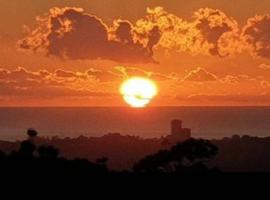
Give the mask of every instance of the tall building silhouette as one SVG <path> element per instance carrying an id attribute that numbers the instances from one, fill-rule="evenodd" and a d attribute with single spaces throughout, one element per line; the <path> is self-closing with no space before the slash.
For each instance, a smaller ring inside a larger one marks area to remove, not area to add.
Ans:
<path id="1" fill-rule="evenodd" d="M 171 134 L 173 135 L 177 134 L 182 131 L 182 121 L 180 120 L 172 120 L 171 123 Z"/>
<path id="2" fill-rule="evenodd" d="M 182 121 L 177 119 L 171 121 L 171 134 L 166 138 L 168 139 L 179 142 L 179 141 L 183 141 L 187 140 L 191 138 L 191 129 L 189 128 L 183 128 L 182 125 Z"/>

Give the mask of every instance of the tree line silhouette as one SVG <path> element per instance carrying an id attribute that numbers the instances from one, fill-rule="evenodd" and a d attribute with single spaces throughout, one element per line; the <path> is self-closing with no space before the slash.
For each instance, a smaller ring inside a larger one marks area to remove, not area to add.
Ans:
<path id="1" fill-rule="evenodd" d="M 155 154 L 147 156 L 134 165 L 133 169 L 137 172 L 152 173 L 171 173 L 194 172 L 203 172 L 218 171 L 218 168 L 210 168 L 206 165 L 212 158 L 216 156 L 218 152 L 218 148 L 214 145 L 209 142 L 210 141 L 199 139 L 200 140 L 190 139 L 182 143 L 179 143 L 174 146 L 168 150 L 162 150 Z"/>
<path id="2" fill-rule="evenodd" d="M 186 165 L 189 167 L 184 171 L 192 171 L 192 168 L 199 168 L 200 164 L 200 159 L 190 160 L 188 156 L 180 154 L 180 159 L 178 153 L 184 149 L 182 145 L 186 143 L 179 144 L 170 142 L 165 137 L 149 139 L 145 139 L 135 136 L 125 136 L 115 133 L 106 135 L 99 137 L 90 137 L 80 136 L 76 138 L 66 138 L 52 137 L 50 138 L 40 137 L 36 131 L 30 129 L 28 132 L 28 138 L 26 141 L 31 141 L 35 146 L 32 154 L 28 153 L 34 157 L 38 157 L 41 160 L 45 158 L 51 158 L 64 159 L 68 162 L 74 160 L 86 160 L 97 166 L 104 166 L 110 173 L 123 172 L 144 173 L 145 170 L 148 173 L 157 173 L 154 171 L 171 171 L 178 166 Z M 209 157 L 205 157 L 203 160 L 206 165 L 214 171 L 213 167 L 217 167 L 223 172 L 270 172 L 270 162 L 269 158 L 270 152 L 270 137 L 264 137 L 264 138 L 245 135 L 241 136 L 235 135 L 227 138 L 207 140 L 208 142 L 218 148 L 218 153 Z M 0 141 L 1 160 L 9 158 L 16 155 L 23 155 L 27 152 L 23 146 L 23 142 L 19 141 L 10 142 L 6 141 Z M 183 172 L 185 167 L 179 167 Z M 179 157 L 172 157 L 175 153 Z M 189 143 L 194 140 L 192 138 Z M 200 141 L 205 143 L 205 140 Z M 152 171 L 149 170 L 150 166 Z M 166 159 L 172 159 L 169 161 Z"/>
<path id="3" fill-rule="evenodd" d="M 82 173 L 93 176 L 113 174 L 169 174 L 180 174 L 186 172 L 210 172 L 217 171 L 217 169 L 208 166 L 209 161 L 218 154 L 218 148 L 206 140 L 199 140 L 191 139 L 181 143 L 179 143 L 166 150 L 162 150 L 158 152 L 141 159 L 134 164 L 133 169 L 120 171 L 110 170 L 107 165 L 108 158 L 104 157 L 99 158 L 94 162 L 84 159 L 78 158 L 70 159 L 60 156 L 60 151 L 52 145 L 37 145 L 35 141 L 38 134 L 35 130 L 29 129 L 27 133 L 28 135 L 28 139 L 21 142 L 18 150 L 14 150 L 9 153 L 0 152 L 0 167 L 7 172 L 26 173 L 24 172 L 38 173 L 42 172 L 59 173 Z"/>

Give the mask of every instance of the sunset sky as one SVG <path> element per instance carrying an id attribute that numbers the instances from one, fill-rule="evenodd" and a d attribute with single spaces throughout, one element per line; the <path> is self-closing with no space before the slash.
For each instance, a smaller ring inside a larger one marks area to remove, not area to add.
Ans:
<path id="1" fill-rule="evenodd" d="M 1 0 L 0 13 L 0 106 L 126 106 L 119 92 L 120 85 L 127 77 L 138 76 L 146 77 L 155 81 L 159 89 L 159 93 L 150 105 L 155 106 L 223 106 L 270 105 L 270 0 L 238 0 L 234 1 L 222 0 L 138 0 L 134 1 L 118 0 Z"/>

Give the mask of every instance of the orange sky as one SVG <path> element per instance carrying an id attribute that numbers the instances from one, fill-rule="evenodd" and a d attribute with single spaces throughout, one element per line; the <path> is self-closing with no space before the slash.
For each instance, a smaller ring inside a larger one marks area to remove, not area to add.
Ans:
<path id="1" fill-rule="evenodd" d="M 126 105 L 119 95 L 118 89 L 123 79 L 136 75 L 148 77 L 156 81 L 159 87 L 160 94 L 152 101 L 151 106 L 174 106 L 205 105 L 209 106 L 226 105 L 270 105 L 270 2 L 266 0 L 259 1 L 251 0 L 226 1 L 204 0 L 198 1 L 192 0 L 188 1 L 142 0 L 131 1 L 121 0 L 102 0 L 98 1 L 80 0 L 50 0 L 46 1 L 20 0 L 1 1 L 0 15 L 0 106 L 121 106 Z"/>

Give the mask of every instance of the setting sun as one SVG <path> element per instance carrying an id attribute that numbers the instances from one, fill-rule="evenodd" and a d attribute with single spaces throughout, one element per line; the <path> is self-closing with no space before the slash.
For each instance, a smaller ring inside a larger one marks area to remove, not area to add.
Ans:
<path id="1" fill-rule="evenodd" d="M 133 107 L 138 107 L 136 108 L 144 107 L 148 104 L 149 104 L 152 99 L 156 96 L 158 91 L 155 82 L 149 79 L 140 77 L 133 77 L 128 79 L 123 82 L 120 88 L 120 92 L 123 96 L 124 99 L 126 103 Z"/>

